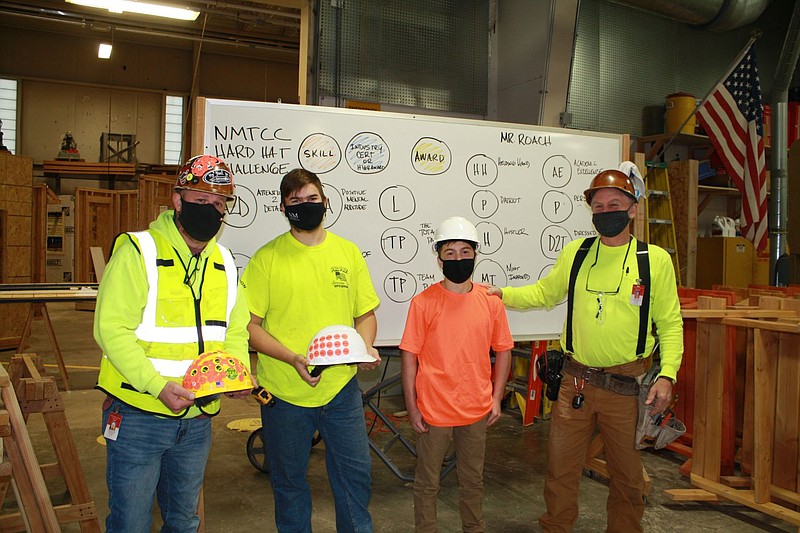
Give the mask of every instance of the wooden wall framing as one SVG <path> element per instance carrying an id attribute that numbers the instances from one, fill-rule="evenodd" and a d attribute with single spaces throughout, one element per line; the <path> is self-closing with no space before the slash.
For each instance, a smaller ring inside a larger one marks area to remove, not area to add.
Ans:
<path id="1" fill-rule="evenodd" d="M 75 235 L 75 282 L 97 283 L 90 251 L 90 247 L 101 247 L 104 253 L 104 257 L 108 258 L 115 238 L 120 232 L 138 230 L 138 191 L 111 191 L 96 189 L 75 189 L 76 230 Z"/>
<path id="2" fill-rule="evenodd" d="M 75 282 L 97 282 L 90 251 L 91 247 L 101 247 L 106 261 L 109 257 L 114 240 L 121 232 L 144 230 L 164 210 L 173 209 L 171 197 L 176 178 L 166 174 L 144 174 L 139 176 L 138 190 L 109 191 L 109 190 L 79 188 L 75 190 L 75 208 L 76 220 L 75 243 Z"/>
<path id="3" fill-rule="evenodd" d="M 800 526 L 800 472 L 800 385 L 800 291 L 795 287 L 788 287 L 781 297 L 751 295 L 744 305 L 726 306 L 726 300 L 703 296 L 698 298 L 698 311 L 683 311 L 684 316 L 698 319 L 697 354 L 704 354 L 702 369 L 698 364 L 695 374 L 705 378 L 703 386 L 695 386 L 693 455 L 691 469 L 691 482 L 697 489 L 673 489 L 665 492 L 675 501 L 713 501 L 730 500 Z M 725 400 L 724 394 L 726 355 L 725 331 L 733 328 L 744 330 L 747 339 L 745 372 L 743 433 L 741 449 L 741 475 L 726 475 L 721 471 L 720 454 L 724 439 L 720 429 Z"/>

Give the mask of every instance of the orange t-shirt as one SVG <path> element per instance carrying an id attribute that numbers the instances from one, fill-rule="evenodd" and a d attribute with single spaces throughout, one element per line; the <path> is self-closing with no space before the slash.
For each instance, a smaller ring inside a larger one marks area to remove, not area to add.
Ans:
<path id="1" fill-rule="evenodd" d="M 434 426 L 447 427 L 472 424 L 489 413 L 492 406 L 492 390 L 490 348 L 499 351 L 510 350 L 514 344 L 508 324 L 505 308 L 500 298 L 487 295 L 485 285 L 475 284 L 469 293 L 460 294 L 447 291 L 439 282 L 412 298 L 400 348 L 418 356 L 418 368 L 415 382 L 418 406 L 426 422 Z"/>

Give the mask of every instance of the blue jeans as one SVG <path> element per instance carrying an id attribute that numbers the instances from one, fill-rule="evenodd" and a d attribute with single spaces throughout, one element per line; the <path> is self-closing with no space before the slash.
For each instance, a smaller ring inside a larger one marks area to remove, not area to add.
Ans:
<path id="1" fill-rule="evenodd" d="M 261 406 L 264 440 L 274 497 L 276 526 L 280 533 L 310 533 L 312 505 L 310 487 L 306 479 L 313 435 L 318 430 L 324 441 L 328 476 L 334 497 L 337 533 L 372 533 L 373 526 L 368 507 L 371 491 L 371 462 L 362 401 L 357 379 L 354 377 L 327 405 L 315 408 L 299 407 L 276 398 L 274 406 Z"/>
<path id="2" fill-rule="evenodd" d="M 149 533 L 151 529 L 153 500 L 156 494 L 164 525 L 160 531 L 174 533 L 196 533 L 199 523 L 197 511 L 200 490 L 203 483 L 204 472 L 212 441 L 211 422 L 209 418 L 179 419 L 164 419 L 138 410 L 115 399 L 103 412 L 102 427 L 104 431 L 110 413 L 115 411 L 122 415 L 117 441 L 107 440 L 107 483 L 109 494 L 109 514 L 106 520 L 106 533 L 123 532 L 136 532 Z"/>

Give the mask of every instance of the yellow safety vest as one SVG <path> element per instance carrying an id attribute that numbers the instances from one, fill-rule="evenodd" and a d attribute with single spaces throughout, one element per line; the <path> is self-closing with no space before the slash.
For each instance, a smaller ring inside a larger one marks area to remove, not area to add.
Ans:
<path id="1" fill-rule="evenodd" d="M 144 231 L 129 233 L 135 240 L 142 255 L 149 286 L 147 301 L 140 323 L 135 331 L 138 342 L 143 348 L 147 357 L 159 374 L 166 379 L 180 383 L 190 365 L 202 352 L 223 349 L 227 328 L 236 299 L 237 282 L 237 270 L 230 252 L 220 243 L 198 267 L 194 275 L 202 277 L 202 292 L 196 300 L 189 285 L 184 282 L 187 274 L 176 251 L 168 241 L 158 234 Z M 180 418 L 198 416 L 202 412 L 194 405 L 184 413 L 176 414 L 150 393 L 137 391 L 113 365 L 104 353 L 98 380 L 98 388 L 128 404 L 142 410 L 163 416 Z M 219 399 L 203 407 L 202 413 L 213 415 L 219 411 Z"/>

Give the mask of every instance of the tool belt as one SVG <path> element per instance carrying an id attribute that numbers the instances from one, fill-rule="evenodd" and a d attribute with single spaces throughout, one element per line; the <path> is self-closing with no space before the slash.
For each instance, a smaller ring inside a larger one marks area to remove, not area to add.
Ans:
<path id="1" fill-rule="evenodd" d="M 626 396 L 638 396 L 640 388 L 639 383 L 635 377 L 644 374 L 650 366 L 651 358 L 644 358 L 622 365 L 605 368 L 589 367 L 574 361 L 570 356 L 564 358 L 563 371 L 577 378 L 583 379 L 591 385 L 611 391 Z"/>

